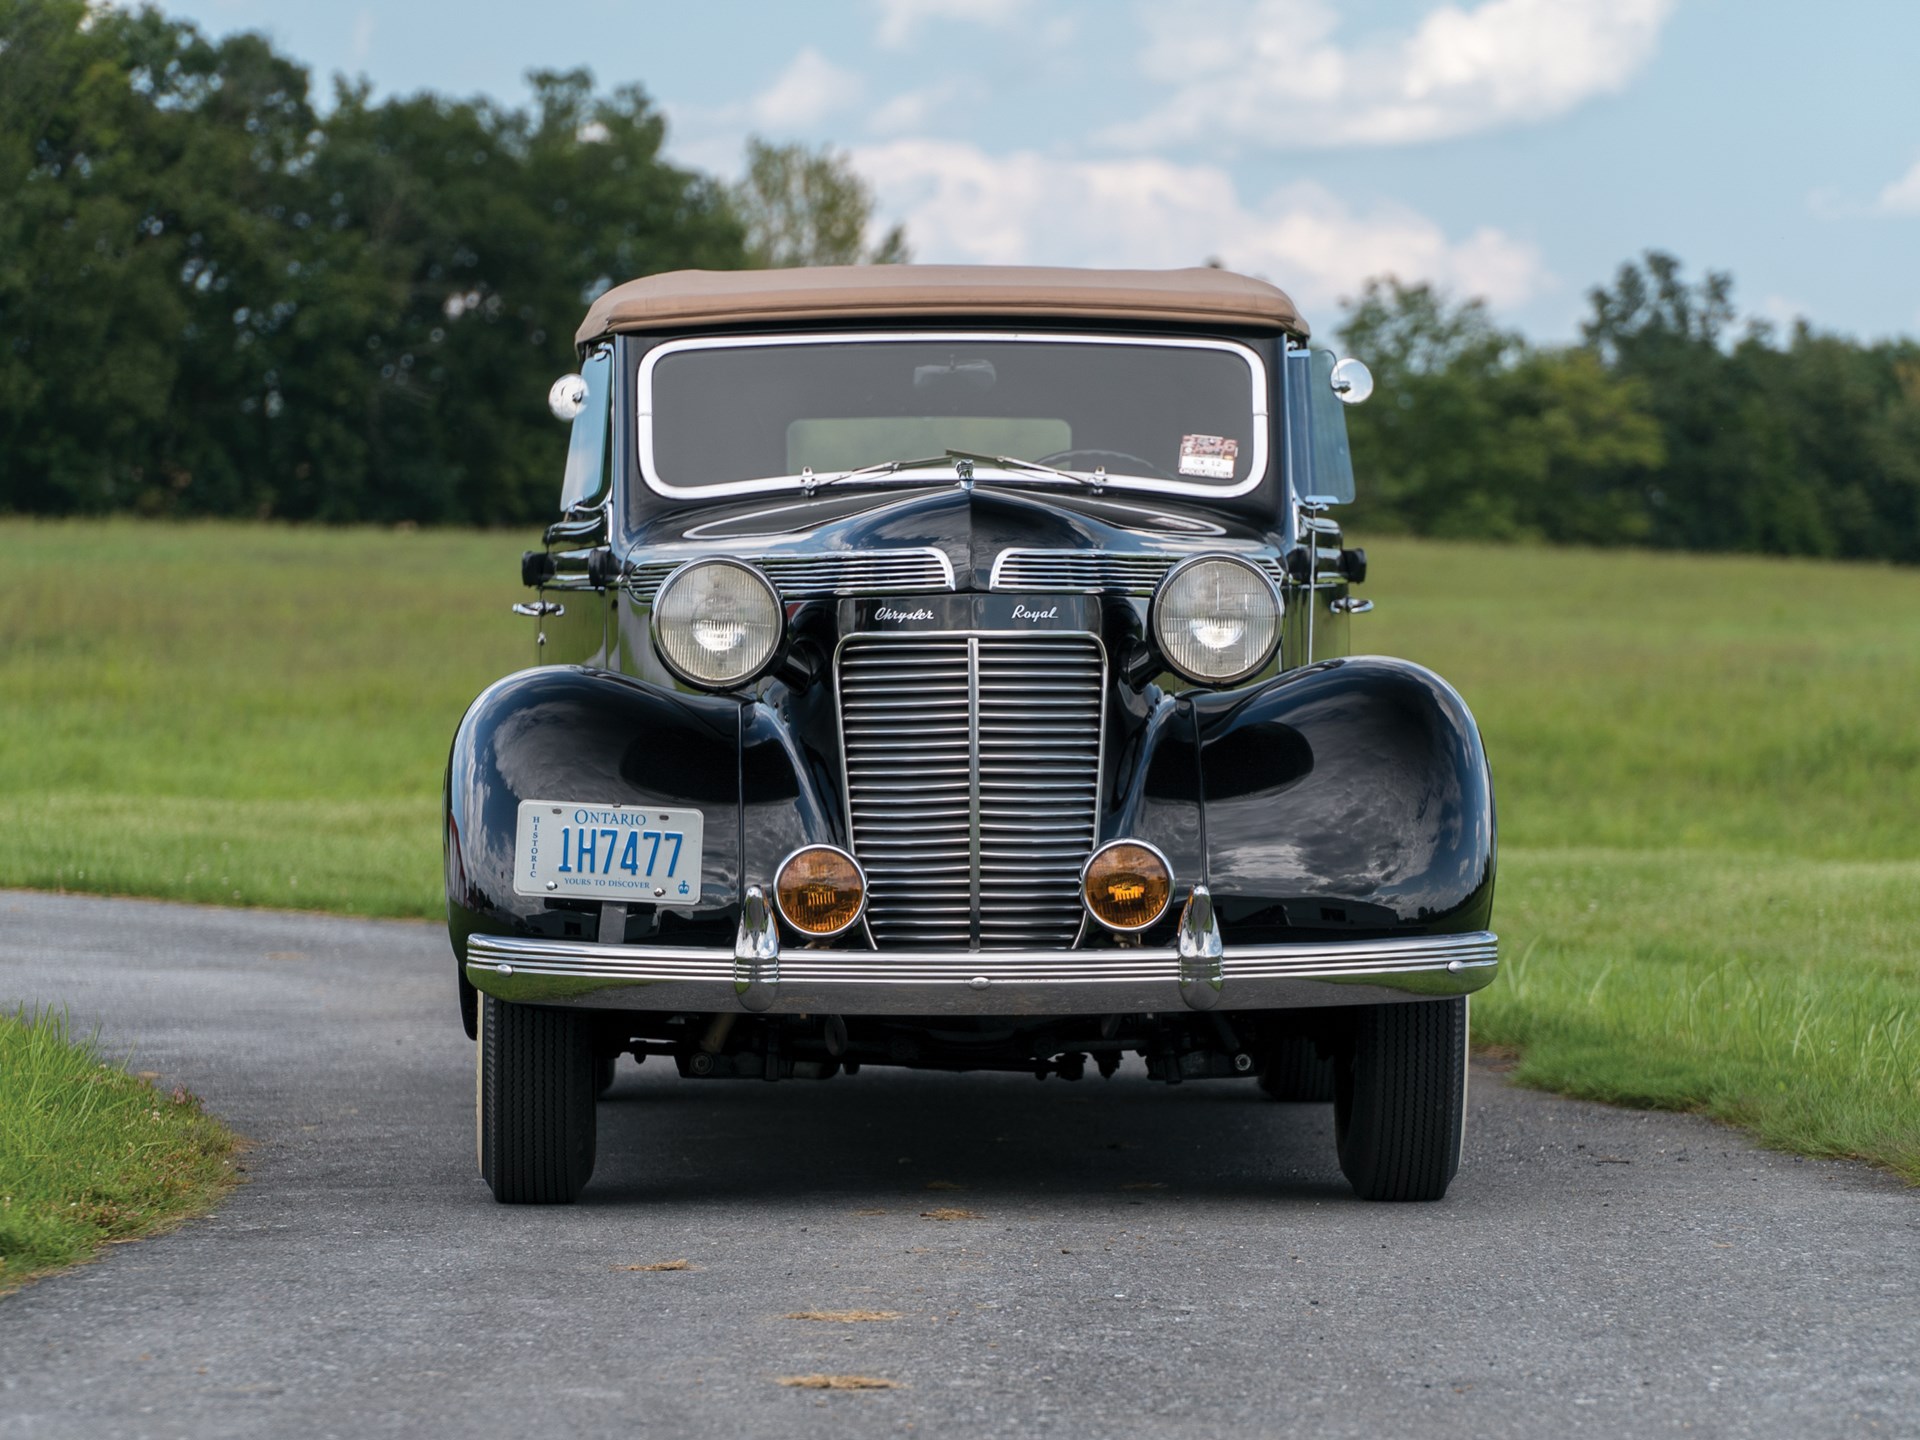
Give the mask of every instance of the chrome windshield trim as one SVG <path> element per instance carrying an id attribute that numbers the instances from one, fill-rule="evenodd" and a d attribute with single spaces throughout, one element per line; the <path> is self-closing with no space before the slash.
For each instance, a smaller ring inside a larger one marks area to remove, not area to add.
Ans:
<path id="1" fill-rule="evenodd" d="M 1208 498 L 1229 498 L 1249 493 L 1265 480 L 1271 459 L 1268 369 L 1258 352 L 1241 342 L 1190 337 L 1126 336 L 1050 332 L 936 330 L 695 337 L 665 342 L 649 350 L 641 361 L 636 383 L 636 432 L 638 465 L 644 484 L 657 495 L 675 499 L 703 499 L 803 489 L 808 477 L 790 474 L 711 485 L 674 485 L 658 475 L 654 453 L 652 382 L 654 368 L 669 355 L 697 350 L 805 345 L 919 341 L 996 342 L 1133 346 L 1146 348 L 1215 350 L 1237 355 L 1249 366 L 1251 384 L 1252 446 L 1248 479 L 1235 485 L 1210 485 L 1142 477 L 1106 476 L 1105 488 Z M 974 478 L 1033 484 L 1037 477 L 983 466 Z M 913 478 L 883 480 L 882 484 L 928 484 L 925 473 L 916 471 Z"/>
<path id="2" fill-rule="evenodd" d="M 1191 1007 L 1192 965 L 1173 947 L 1114 950 L 788 950 L 780 956 L 776 993 L 754 996 L 774 1013 L 953 1014 L 1135 1013 Z M 1456 935 L 1224 946 L 1209 1007 L 1231 1010 L 1415 1000 L 1470 993 L 1490 983 L 1498 968 L 1496 935 L 1483 931 Z M 465 974 L 479 989 L 509 1001 L 659 1010 L 734 1011 L 743 1009 L 732 948 L 597 943 L 476 934 L 468 938 Z"/>

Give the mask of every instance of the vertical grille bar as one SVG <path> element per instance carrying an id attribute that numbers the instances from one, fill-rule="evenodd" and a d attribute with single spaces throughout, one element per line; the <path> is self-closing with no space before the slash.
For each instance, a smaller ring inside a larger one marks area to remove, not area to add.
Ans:
<path id="1" fill-rule="evenodd" d="M 1105 656 L 1092 636 L 989 634 L 972 636 L 857 636 L 841 652 L 838 677 L 852 847 L 870 878 L 869 922 L 880 948 L 1071 947 L 1082 926 L 1077 879 L 1096 838 Z"/>
<path id="2" fill-rule="evenodd" d="M 980 942 L 982 905 L 981 884 L 982 871 L 980 793 L 980 643 L 977 637 L 968 639 L 969 768 L 970 772 L 970 897 L 969 944 L 976 948 Z"/>

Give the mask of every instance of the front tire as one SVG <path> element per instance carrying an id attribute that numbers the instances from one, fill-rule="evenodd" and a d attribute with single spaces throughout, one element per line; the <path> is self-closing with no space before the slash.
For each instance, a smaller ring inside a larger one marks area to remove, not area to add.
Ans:
<path id="1" fill-rule="evenodd" d="M 1351 1037 L 1335 1064 L 1335 1130 L 1341 1169 L 1361 1199 L 1386 1201 L 1433 1201 L 1443 1197 L 1458 1168 L 1463 1134 L 1466 1087 L 1467 1000 L 1463 998 L 1369 1006 L 1356 1011 Z"/>
<path id="2" fill-rule="evenodd" d="M 505 1204 L 555 1204 L 575 1201 L 593 1171 L 595 1157 L 595 1060 L 590 1029 L 584 1017 L 572 1011 L 506 1003 L 491 996 L 481 996 L 477 1094 L 481 1172 L 498 1202 Z"/>

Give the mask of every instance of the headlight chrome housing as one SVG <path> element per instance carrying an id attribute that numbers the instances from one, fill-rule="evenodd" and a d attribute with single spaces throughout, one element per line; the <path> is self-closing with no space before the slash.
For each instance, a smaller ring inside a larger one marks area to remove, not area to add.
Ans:
<path id="1" fill-rule="evenodd" d="M 757 568 L 737 560 L 717 558 L 691 561 L 665 577 L 652 603 L 651 630 L 655 651 L 674 674 L 693 686 L 714 691 L 733 689 L 754 680 L 766 671 L 779 651 L 784 631 L 783 603 L 771 581 Z"/>
<path id="2" fill-rule="evenodd" d="M 779 913 L 789 926 L 812 939 L 824 939 L 840 935 L 856 924 L 866 909 L 867 883 L 863 869 L 849 853 L 832 845 L 816 844 L 800 848 L 783 860 L 776 871 L 775 896 Z"/>
<path id="3" fill-rule="evenodd" d="M 1170 666 L 1182 676 L 1203 686 L 1225 686 L 1246 679 L 1265 666 L 1279 645 L 1283 600 L 1272 579 L 1254 564 L 1236 556 L 1209 553 L 1180 562 L 1169 571 L 1152 597 L 1150 622 L 1155 641 Z"/>
<path id="4" fill-rule="evenodd" d="M 1173 892 L 1173 876 L 1169 862 L 1161 851 L 1146 842 L 1119 838 L 1098 848 L 1081 869 L 1082 903 L 1089 914 L 1106 929 L 1121 934 L 1137 934 L 1158 922 L 1167 912 Z"/>

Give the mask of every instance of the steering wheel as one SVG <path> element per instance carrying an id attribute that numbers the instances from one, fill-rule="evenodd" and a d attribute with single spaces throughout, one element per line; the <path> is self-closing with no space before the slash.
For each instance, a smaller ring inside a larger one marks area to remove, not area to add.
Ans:
<path id="1" fill-rule="evenodd" d="M 1039 457 L 1036 463 L 1051 465 L 1062 468 L 1090 468 L 1082 466 L 1068 466 L 1063 463 L 1079 457 L 1102 462 L 1120 461 L 1129 466 L 1139 468 L 1129 473 L 1149 474 L 1168 481 L 1174 478 L 1161 468 L 1134 454 L 1114 450 L 1091 448 L 1072 448 Z"/>

